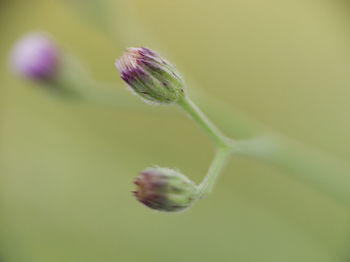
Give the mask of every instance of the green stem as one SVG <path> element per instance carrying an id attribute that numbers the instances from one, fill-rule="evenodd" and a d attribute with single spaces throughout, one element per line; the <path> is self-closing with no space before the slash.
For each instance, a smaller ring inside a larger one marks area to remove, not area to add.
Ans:
<path id="1" fill-rule="evenodd" d="M 287 139 L 275 134 L 268 136 L 258 136 L 252 139 L 238 140 L 232 140 L 225 136 L 199 109 L 189 98 L 180 101 L 179 104 L 195 121 L 215 143 L 219 149 L 212 164 L 209 169 L 207 175 L 199 186 L 199 197 L 204 197 L 210 193 L 227 159 L 230 154 L 241 155 L 256 158 L 273 164 L 279 166 L 288 171 L 293 177 L 310 185 L 343 203 L 350 204 L 350 177 L 348 174 L 349 166 L 339 161 L 335 160 L 331 160 L 330 156 L 303 147 L 295 142 L 291 142 Z"/>
<path id="2" fill-rule="evenodd" d="M 199 198 L 201 198 L 205 197 L 210 194 L 213 188 L 222 169 L 227 161 L 228 158 L 230 154 L 230 149 L 226 148 L 220 148 L 217 152 L 215 157 L 212 163 L 206 176 L 201 183 L 198 188 L 198 194 Z"/>
<path id="3" fill-rule="evenodd" d="M 218 148 L 216 155 L 209 169 L 207 174 L 201 183 L 198 188 L 198 197 L 202 198 L 210 194 L 222 169 L 228 158 L 231 153 L 231 145 L 233 142 L 224 135 L 204 114 L 188 97 L 179 101 L 178 103 L 192 118 L 210 138 L 211 138 Z"/>
<path id="4" fill-rule="evenodd" d="M 213 141 L 218 147 L 222 148 L 229 147 L 229 139 L 211 122 L 195 104 L 187 97 L 178 102 L 178 105 L 184 109 L 201 128 Z"/>
<path id="5" fill-rule="evenodd" d="M 294 141 L 290 141 L 285 138 L 277 136 L 266 136 L 252 139 L 232 142 L 231 149 L 233 153 L 240 155 L 257 158 L 280 167 L 288 171 L 292 178 L 296 178 L 301 181 L 312 186 L 318 190 L 349 206 L 350 204 L 350 186 L 349 165 L 324 153 L 319 152 L 308 149 Z"/>

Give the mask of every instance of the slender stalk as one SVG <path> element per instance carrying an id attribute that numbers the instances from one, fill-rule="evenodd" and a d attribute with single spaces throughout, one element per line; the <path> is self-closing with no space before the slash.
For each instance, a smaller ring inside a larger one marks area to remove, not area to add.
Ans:
<path id="1" fill-rule="evenodd" d="M 198 188 L 198 194 L 199 198 L 201 198 L 205 197 L 211 193 L 214 186 L 219 176 L 221 171 L 223 168 L 230 154 L 230 149 L 228 148 L 219 148 L 217 152 L 215 157 L 212 163 L 206 176 L 201 183 Z"/>
<path id="2" fill-rule="evenodd" d="M 210 121 L 204 114 L 190 99 L 191 98 L 186 97 L 178 102 L 178 105 L 184 109 L 191 117 L 201 128 L 213 141 L 218 147 L 220 147 L 224 148 L 229 146 L 229 139 Z"/>
<path id="3" fill-rule="evenodd" d="M 289 141 L 285 138 L 276 136 L 266 136 L 248 140 L 234 141 L 231 146 L 232 153 L 245 156 L 253 157 L 275 165 L 286 170 L 291 177 L 310 185 L 320 191 L 349 206 L 350 204 L 350 184 L 349 165 L 324 153 L 312 150 L 301 145 L 294 141 Z"/>
<path id="4" fill-rule="evenodd" d="M 200 198 L 207 196 L 211 191 L 226 161 L 231 154 L 240 155 L 257 158 L 281 167 L 286 170 L 297 179 L 311 185 L 318 190 L 327 194 L 335 199 L 348 205 L 350 204 L 350 177 L 348 173 L 349 166 L 337 160 L 332 161 L 329 156 L 303 147 L 295 142 L 291 142 L 287 139 L 275 134 L 268 136 L 259 136 L 251 139 L 241 140 L 232 140 L 225 136 L 200 110 L 189 98 L 180 101 L 179 104 L 195 121 L 203 130 L 215 143 L 218 149 L 217 153 L 210 167 L 206 176 L 200 185 L 198 192 Z"/>
<path id="5" fill-rule="evenodd" d="M 210 194 L 215 184 L 217 179 L 227 160 L 232 151 L 231 148 L 232 141 L 225 136 L 204 114 L 188 97 L 182 100 L 178 103 L 192 118 L 201 128 L 213 141 L 218 148 L 216 155 L 205 177 L 201 183 L 198 188 L 198 197 L 201 198 L 205 197 Z"/>

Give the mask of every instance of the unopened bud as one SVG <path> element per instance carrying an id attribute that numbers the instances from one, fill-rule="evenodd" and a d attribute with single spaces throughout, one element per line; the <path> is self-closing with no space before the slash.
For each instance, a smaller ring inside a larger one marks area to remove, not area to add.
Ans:
<path id="1" fill-rule="evenodd" d="M 21 38 L 15 45 L 12 51 L 10 59 L 13 71 L 19 75 L 33 80 L 47 81 L 50 80 L 58 73 L 60 65 L 60 53 L 56 45 L 47 35 L 40 33 L 31 33 Z"/>
<path id="2" fill-rule="evenodd" d="M 169 104 L 177 102 L 180 98 L 184 97 L 184 83 L 178 72 L 176 70 L 171 64 L 161 57 L 155 52 L 143 47 L 141 48 L 128 48 L 121 58 L 116 62 L 116 66 L 121 75 L 121 77 L 129 86 L 133 91 L 146 101 L 163 104 Z"/>
<path id="3" fill-rule="evenodd" d="M 135 196 L 140 202 L 149 207 L 156 210 L 169 212 L 174 211 L 181 211 L 191 206 L 197 198 L 197 187 L 194 182 L 193 182 L 184 175 L 174 170 L 164 168 L 157 167 L 144 170 L 136 179 L 134 183 L 137 185 L 137 190 L 133 192 Z"/>

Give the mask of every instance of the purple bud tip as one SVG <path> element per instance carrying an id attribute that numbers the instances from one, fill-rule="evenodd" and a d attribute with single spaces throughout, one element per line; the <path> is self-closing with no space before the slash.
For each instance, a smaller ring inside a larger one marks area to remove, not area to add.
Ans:
<path id="1" fill-rule="evenodd" d="M 60 53 L 55 43 L 46 35 L 42 33 L 31 33 L 22 37 L 15 45 L 13 49 L 10 57 L 10 61 L 13 71 L 17 74 L 24 77 L 35 80 L 49 80 L 53 78 L 58 71 L 60 66 Z"/>

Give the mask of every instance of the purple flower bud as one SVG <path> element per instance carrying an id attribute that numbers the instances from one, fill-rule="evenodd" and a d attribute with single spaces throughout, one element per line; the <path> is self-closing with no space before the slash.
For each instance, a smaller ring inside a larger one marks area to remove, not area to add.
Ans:
<path id="1" fill-rule="evenodd" d="M 197 186 L 184 175 L 176 171 L 166 168 L 155 167 L 157 168 L 151 168 L 144 171 L 137 177 L 134 183 L 136 184 L 137 190 L 133 192 L 135 196 L 140 202 L 149 207 L 156 210 L 169 212 L 174 211 L 181 211 L 190 207 L 194 203 L 197 198 Z"/>
<path id="2" fill-rule="evenodd" d="M 184 97 L 184 83 L 175 68 L 168 62 L 155 52 L 143 47 L 141 48 L 128 48 L 121 58 L 116 62 L 116 66 L 121 75 L 121 77 L 137 95 L 147 101 L 164 104 L 169 104 L 177 102 L 180 99 Z"/>
<path id="3" fill-rule="evenodd" d="M 19 75 L 34 80 L 38 80 L 45 81 L 53 79 L 58 72 L 60 67 L 60 53 L 55 43 L 46 35 L 42 33 L 30 33 L 21 38 L 15 45 L 12 51 L 10 59 L 11 65 L 14 72 Z"/>

